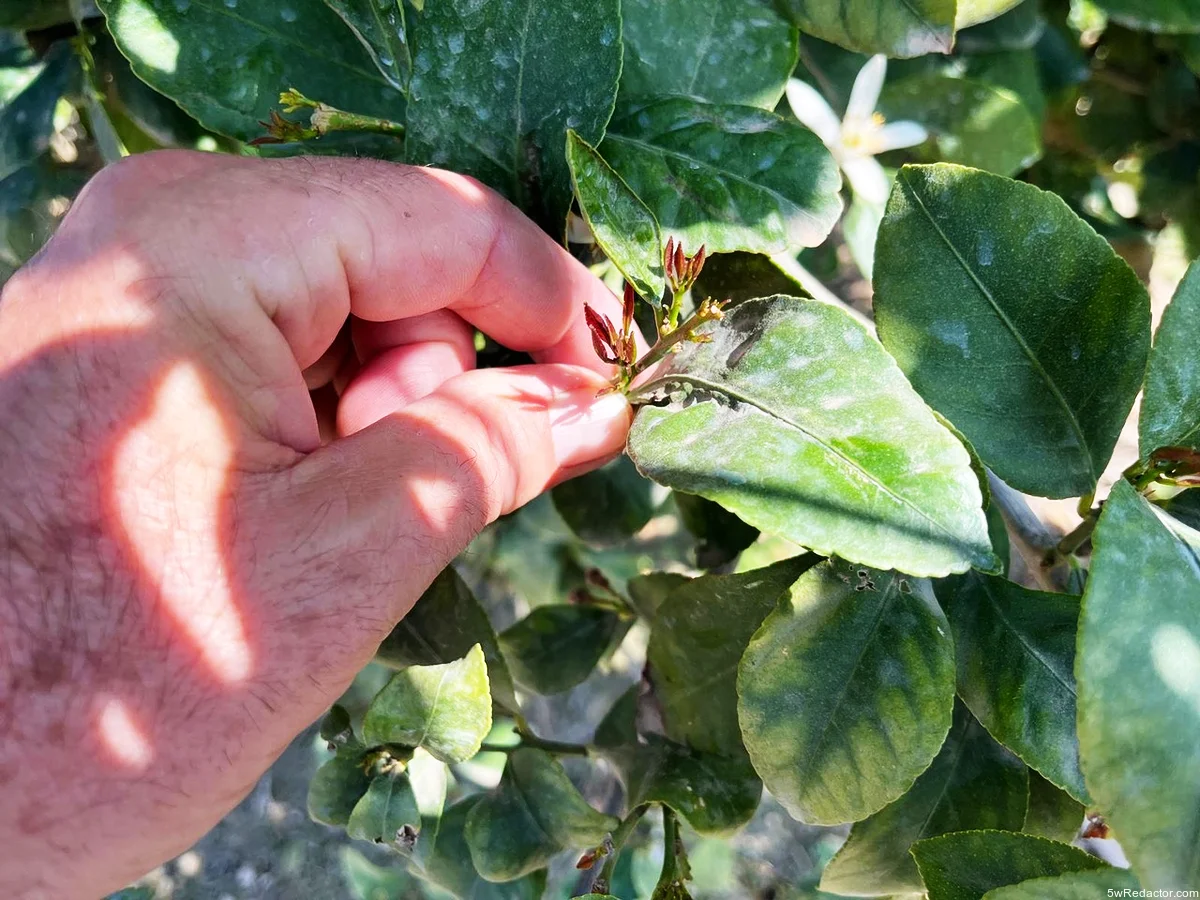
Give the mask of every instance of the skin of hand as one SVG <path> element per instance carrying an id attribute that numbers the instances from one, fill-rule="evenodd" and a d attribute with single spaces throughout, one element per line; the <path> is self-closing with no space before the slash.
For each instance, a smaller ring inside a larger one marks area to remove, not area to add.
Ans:
<path id="1" fill-rule="evenodd" d="M 487 524 L 559 481 L 601 464 L 621 452 L 631 416 L 623 395 L 599 395 L 608 373 L 594 356 L 582 313 L 585 301 L 617 318 L 620 304 L 602 284 L 507 202 L 471 179 L 432 169 L 348 159 L 250 160 L 178 150 L 130 158 L 105 170 L 86 187 L 49 246 L 6 284 L 0 308 L 0 897 L 90 899 L 115 890 L 187 847 L 240 801 L 287 744 L 335 700 L 435 576 Z M 536 364 L 509 369 L 474 370 L 474 328 L 532 356 Z M 336 436 L 324 441 L 310 388 L 337 384 Z"/>

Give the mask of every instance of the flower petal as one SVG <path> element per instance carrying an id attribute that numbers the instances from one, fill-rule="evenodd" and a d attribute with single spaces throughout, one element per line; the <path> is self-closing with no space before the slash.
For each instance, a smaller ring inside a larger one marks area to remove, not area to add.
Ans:
<path id="1" fill-rule="evenodd" d="M 846 120 L 869 121 L 875 111 L 887 72 L 887 57 L 881 54 L 870 57 L 856 76 L 846 111 Z"/>
<path id="2" fill-rule="evenodd" d="M 928 132 L 923 126 L 914 121 L 903 120 L 889 123 L 876 130 L 872 136 L 870 152 L 873 155 L 893 150 L 915 146 L 925 142 L 928 137 Z"/>
<path id="3" fill-rule="evenodd" d="M 841 125 L 835 113 L 828 103 L 815 88 L 803 81 L 794 78 L 789 80 L 786 90 L 787 99 L 794 114 L 799 121 L 816 134 L 830 150 L 840 150 L 841 140 Z"/>
<path id="4" fill-rule="evenodd" d="M 886 203 L 890 188 L 890 182 L 882 166 L 870 156 L 846 158 L 841 166 L 855 194 L 868 203 L 880 206 Z"/>

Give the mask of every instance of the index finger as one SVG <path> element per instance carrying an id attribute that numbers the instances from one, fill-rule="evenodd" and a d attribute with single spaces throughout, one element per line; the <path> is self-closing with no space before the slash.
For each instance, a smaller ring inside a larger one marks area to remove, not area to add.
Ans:
<path id="1" fill-rule="evenodd" d="M 371 321 L 393 321 L 448 308 L 507 347 L 529 352 L 538 360 L 605 368 L 594 353 L 583 316 L 584 302 L 617 317 L 620 303 L 596 277 L 506 200 L 471 178 L 444 171 L 362 159 L 308 157 L 267 161 L 168 151 L 134 156 L 107 170 L 93 194 L 117 194 L 106 203 L 92 199 L 92 208 L 118 207 L 129 227 L 140 228 L 161 252 L 156 253 L 191 290 L 226 300 L 247 289 L 275 322 L 303 368 L 321 358 L 349 313 Z M 177 171 L 186 171 L 187 177 L 171 181 L 169 209 L 154 204 L 163 194 L 145 187 Z M 59 236 L 70 234 L 70 216 Z"/>

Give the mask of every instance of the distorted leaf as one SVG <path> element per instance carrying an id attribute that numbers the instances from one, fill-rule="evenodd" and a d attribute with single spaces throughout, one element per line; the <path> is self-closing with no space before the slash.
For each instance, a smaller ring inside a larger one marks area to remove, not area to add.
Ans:
<path id="1" fill-rule="evenodd" d="M 322 764 L 310 781 L 307 799 L 308 814 L 314 821 L 333 826 L 345 826 L 359 801 L 368 790 L 371 780 L 364 770 L 361 747 L 357 752 L 340 753 Z"/>
<path id="2" fill-rule="evenodd" d="M 675 493 L 674 498 L 683 525 L 697 538 L 696 563 L 699 568 L 712 569 L 726 565 L 731 562 L 757 539 L 760 532 L 717 504 L 695 494 Z"/>
<path id="3" fill-rule="evenodd" d="M 470 813 L 485 799 L 485 795 L 474 795 L 463 800 L 446 810 L 440 818 L 436 835 L 430 835 L 430 826 L 424 825 L 418 847 L 433 842 L 433 848 L 427 854 L 421 877 L 450 892 L 459 900 L 542 900 L 547 879 L 545 870 L 535 871 L 519 879 L 502 884 L 495 884 L 483 877 L 474 866 L 465 832 Z"/>
<path id="4" fill-rule="evenodd" d="M 1118 481 L 1105 505 L 1093 539 L 1092 564 L 1083 599 L 1076 669 L 1079 686 L 1079 741 L 1084 774 L 1090 793 L 1112 827 L 1135 871 L 1147 889 L 1176 890 L 1200 884 L 1200 846 L 1193 837 L 1200 801 L 1200 694 L 1196 677 L 1200 670 L 1200 534 L 1144 501 L 1126 481 Z"/>
<path id="5" fill-rule="evenodd" d="M 1025 822 L 1021 830 L 1026 833 L 1066 843 L 1073 841 L 1078 834 L 1085 815 L 1084 806 L 1064 791 L 1042 777 L 1035 771 L 1029 770 L 1029 806 Z"/>
<path id="6" fill-rule="evenodd" d="M 411 747 L 421 747 L 440 760 L 450 763 L 462 762 L 474 756 L 491 726 L 491 702 L 486 665 L 481 647 L 476 643 L 462 659 L 441 665 L 413 666 L 396 673 L 370 704 L 363 721 L 363 741 L 370 746 L 391 743 Z"/>
<path id="7" fill-rule="evenodd" d="M 641 388 L 640 394 L 656 401 L 639 409 L 629 440 L 629 453 L 643 473 L 666 486 L 712 499 L 747 523 L 825 555 L 833 554 L 880 568 L 898 568 L 919 575 L 942 575 L 974 566 L 994 567 L 978 484 L 963 446 L 935 420 L 879 344 L 846 312 L 818 301 L 774 297 L 744 302 L 730 310 L 707 344 L 688 344 L 672 359 L 669 369 Z"/>
<path id="8" fill-rule="evenodd" d="M 899 173 L 880 232 L 876 251 L 875 310 L 881 339 L 920 393 L 963 432 L 991 470 L 1015 488 L 1042 496 L 1077 496 L 1090 492 L 1106 465 L 1141 382 L 1149 340 L 1149 306 L 1146 291 L 1128 265 L 1058 197 L 1034 187 L 972 169 L 942 164 L 906 167 Z"/>
<path id="9" fill-rule="evenodd" d="M 346 824 L 347 834 L 353 838 L 377 843 L 392 844 L 397 840 L 397 834 L 405 825 L 420 832 L 420 813 L 407 773 L 388 773 L 378 775 L 372 779 L 366 792 L 354 807 Z"/>
<path id="10" fill-rule="evenodd" d="M 627 587 L 631 604 L 640 616 L 652 621 L 660 605 L 673 590 L 690 580 L 688 576 L 673 572 L 652 572 L 636 576 L 629 581 Z"/>
<path id="11" fill-rule="evenodd" d="M 863 819 L 904 794 L 935 757 L 949 729 L 954 695 L 954 659 L 948 625 L 927 582 L 830 560 L 806 572 L 792 588 L 790 598 L 769 616 L 751 641 L 741 663 L 737 680 L 739 721 L 748 752 L 765 785 L 794 817 L 813 824 L 833 824 Z"/>

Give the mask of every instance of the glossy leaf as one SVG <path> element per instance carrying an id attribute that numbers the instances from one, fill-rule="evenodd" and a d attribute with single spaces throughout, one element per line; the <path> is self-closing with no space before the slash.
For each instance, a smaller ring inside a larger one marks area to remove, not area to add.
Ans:
<path id="1" fill-rule="evenodd" d="M 590 544 L 604 546 L 620 543 L 634 536 L 653 516 L 655 508 L 653 483 L 642 477 L 627 457 L 622 456 L 600 468 L 555 486 L 551 492 L 555 509 L 575 534 Z"/>
<path id="2" fill-rule="evenodd" d="M 1028 791 L 1027 769 L 1022 762 L 994 741 L 962 705 L 956 703 L 953 724 L 939 754 L 906 794 L 874 815 L 854 825 L 847 840 L 822 873 L 821 890 L 844 896 L 878 896 L 923 891 L 923 883 L 908 849 L 915 841 L 950 832 L 984 829 L 1019 830 L 1025 820 Z"/>
<path id="3" fill-rule="evenodd" d="M 244 141 L 264 134 L 262 123 L 279 104 L 279 93 L 291 88 L 336 107 L 362 113 L 403 120 L 404 97 L 383 77 L 349 28 L 320 0 L 291 0 L 286 4 L 240 2 L 201 3 L 178 0 L 97 0 L 119 49 L 128 57 L 136 74 L 212 130 Z"/>
<path id="4" fill-rule="evenodd" d="M 707 260 L 694 288 L 694 294 L 719 300 L 729 300 L 734 304 L 748 300 L 780 294 L 807 297 L 807 293 L 799 283 L 781 270 L 771 258 L 757 253 L 737 252 L 715 255 Z"/>
<path id="5" fill-rule="evenodd" d="M 791 585 L 820 559 L 811 553 L 742 574 L 701 576 L 675 589 L 659 607 L 652 626 L 647 653 L 649 673 L 668 737 L 699 750 L 734 756 L 744 753 L 738 723 L 736 681 L 738 665 L 751 638 Z"/>
<path id="6" fill-rule="evenodd" d="M 1073 669 L 1080 598 L 1074 596 L 1033 591 L 999 577 L 972 573 L 941 582 L 936 591 L 952 627 L 957 659 L 959 695 L 991 734 L 1038 772 L 1082 802 L 1089 800 L 1080 769 L 1076 728 L 1076 690 Z"/>
<path id="7" fill-rule="evenodd" d="M 845 311 L 816 301 L 774 297 L 744 302 L 730 310 L 707 344 L 685 344 L 665 372 L 642 388 L 642 395 L 660 399 L 639 409 L 629 439 L 629 453 L 643 473 L 666 486 L 712 499 L 748 523 L 825 555 L 834 555 L 881 568 L 898 568 L 919 575 L 942 575 L 974 566 L 994 567 L 978 485 L 965 449 L 933 417 L 880 345 Z"/>
<path id="8" fill-rule="evenodd" d="M 370 787 L 371 779 L 366 773 L 362 761 L 362 752 L 360 748 L 353 752 L 342 752 L 325 762 L 314 775 L 310 783 L 307 798 L 307 811 L 313 820 L 330 826 L 345 826 L 360 800 Z"/>
<path id="9" fill-rule="evenodd" d="M 710 104 L 679 98 L 661 101 L 612 122 L 600 152 L 656 217 L 664 233 L 673 237 L 691 254 L 704 244 L 710 254 L 741 250 L 772 253 L 821 244 L 841 213 L 840 176 L 835 161 L 817 137 L 797 123 L 786 121 L 773 113 L 748 107 Z"/>
<path id="10" fill-rule="evenodd" d="M 1095 0 L 1095 4 L 1115 21 L 1130 28 L 1169 33 L 1200 33 L 1200 0 Z"/>
<path id="11" fill-rule="evenodd" d="M 541 694 L 553 694 L 568 690 L 585 680 L 612 644 L 622 624 L 621 616 L 609 609 L 597 606 L 557 604 L 539 607 L 500 635 L 500 644 L 517 682 L 527 688 Z"/>
<path id="12" fill-rule="evenodd" d="M 413 70 L 409 91 L 407 150 L 410 162 L 429 163 L 473 175 L 502 193 L 556 236 L 562 233 L 570 203 L 571 185 L 565 153 L 566 129 L 573 129 L 588 144 L 599 144 L 615 101 L 621 58 L 618 0 L 597 0 L 585 6 L 548 0 L 444 0 L 430 5 L 410 23 Z"/>
<path id="13" fill-rule="evenodd" d="M 405 90 L 411 66 L 406 39 L 406 27 L 403 0 L 323 0 L 326 4 L 340 16 L 360 40 L 382 74 L 398 90 Z"/>
<path id="14" fill-rule="evenodd" d="M 471 858 L 479 872 L 490 881 L 511 881 L 545 866 L 554 855 L 565 849 L 576 849 L 597 844 L 618 825 L 618 820 L 600 813 L 589 806 L 568 778 L 560 763 L 543 751 L 527 748 L 511 753 L 499 786 L 480 801 L 467 818 L 465 835 Z"/>
<path id="15" fill-rule="evenodd" d="M 1195 839 L 1196 810 L 1200 807 L 1200 686 L 1200 534 L 1151 506 L 1124 480 L 1118 481 L 1104 507 L 1094 538 L 1091 570 L 1083 600 L 1076 671 L 1079 682 L 1079 735 L 1084 774 L 1097 807 L 1103 811 L 1145 888 L 1180 889 L 1200 885 L 1200 846 Z"/>
<path id="16" fill-rule="evenodd" d="M 1094 900 L 1101 897 L 1134 897 L 1140 886 L 1136 877 L 1127 870 L 1111 868 L 1105 870 L 1077 872 L 1052 877 L 1036 878 L 1016 884 L 993 889 L 984 896 L 984 900 Z"/>
<path id="17" fill-rule="evenodd" d="M 481 648 L 476 643 L 462 659 L 441 665 L 412 666 L 397 673 L 371 702 L 363 721 L 363 741 L 372 746 L 387 743 L 423 748 L 436 758 L 449 763 L 462 762 L 474 756 L 491 727 L 491 703 L 486 666 Z"/>
<path id="18" fill-rule="evenodd" d="M 80 82 L 80 71 L 78 63 L 69 46 L 64 43 L 52 48 L 41 71 L 15 96 L 0 105 L 0 183 L 19 170 L 33 164 L 49 149 L 50 139 L 54 132 L 54 112 L 59 99 L 66 93 L 77 88 Z"/>
<path id="19" fill-rule="evenodd" d="M 1041 136 L 1038 124 L 1018 95 L 999 87 L 965 78 L 930 73 L 889 84 L 881 96 L 879 108 L 888 119 L 915 120 L 926 126 L 933 139 L 918 156 L 927 160 L 962 164 L 1008 176 L 1029 168 L 1041 155 Z"/>
<path id="20" fill-rule="evenodd" d="M 663 256 L 664 244 L 657 221 L 646 206 L 594 148 L 572 131 L 568 131 L 566 152 L 574 192 L 584 217 L 598 245 L 643 298 L 657 305 L 664 291 Z"/>
<path id="21" fill-rule="evenodd" d="M 739 104 L 774 109 L 798 60 L 797 31 L 766 6 L 735 0 L 712 0 L 701 5 L 690 0 L 624 0 L 621 8 L 625 51 L 621 83 L 622 99 L 627 102 L 673 94 L 684 95 L 711 102 Z"/>
<path id="22" fill-rule="evenodd" d="M 928 900 L 980 900 L 994 888 L 1032 879 L 1107 867 L 1102 861 L 1072 846 L 1028 835 L 999 831 L 983 830 L 953 833 L 915 843 L 912 852 L 928 892 Z"/>
<path id="23" fill-rule="evenodd" d="M 346 825 L 347 834 L 352 838 L 391 845 L 397 838 L 397 832 L 407 825 L 420 832 L 420 812 L 407 774 L 380 774 L 371 779 L 369 788 L 355 806 Z"/>
<path id="24" fill-rule="evenodd" d="M 1200 264 L 1193 264 L 1163 314 L 1147 369 L 1139 426 L 1140 447 L 1143 459 L 1159 447 L 1182 446 L 1200 449 L 1200 357 L 1196 354 L 1200 341 Z"/>
<path id="25" fill-rule="evenodd" d="M 1107 463 L 1140 384 L 1149 344 L 1149 306 L 1146 291 L 1128 265 L 1056 195 L 991 174 L 948 164 L 902 168 L 891 196 L 876 248 L 875 311 L 881 339 L 924 398 L 965 433 L 985 463 L 1014 488 L 1041 496 L 1064 497 L 1090 493 Z"/>
<path id="26" fill-rule="evenodd" d="M 729 564 L 758 538 L 760 532 L 714 502 L 693 494 L 675 493 L 674 497 L 677 510 L 684 525 L 698 540 L 695 552 L 697 567 L 704 569 L 712 569 Z"/>
<path id="27" fill-rule="evenodd" d="M 955 51 L 961 54 L 991 54 L 996 52 L 1029 49 L 1035 45 L 1046 27 L 1039 8 L 1039 0 L 1024 0 L 1006 13 L 973 27 L 961 30 L 956 34 Z"/>
<path id="28" fill-rule="evenodd" d="M 437 577 L 413 607 L 384 640 L 377 651 L 376 660 L 394 668 L 438 665 L 460 659 L 477 643 L 481 646 L 486 660 L 489 685 L 493 699 L 511 712 L 519 711 L 512 680 L 495 632 L 486 612 L 469 588 L 452 567 L 447 567 Z"/>
<path id="29" fill-rule="evenodd" d="M 1025 833 L 1067 843 L 1073 841 L 1078 834 L 1084 820 L 1085 810 L 1084 806 L 1068 794 L 1042 777 L 1034 770 L 1029 771 L 1029 806 L 1025 822 L 1021 829 Z"/>
<path id="30" fill-rule="evenodd" d="M 952 50 L 956 8 L 956 0 L 827 0 L 779 0 L 779 6 L 803 32 L 852 50 L 868 54 L 880 53 L 895 57 L 913 57 L 931 53 L 948 53 Z"/>
<path id="31" fill-rule="evenodd" d="M 794 818 L 813 824 L 833 824 L 863 819 L 904 794 L 935 757 L 950 727 L 954 693 L 954 662 L 949 627 L 926 582 L 831 560 L 808 571 L 792 588 L 790 598 L 768 617 L 750 643 L 740 666 L 737 682 L 739 719 L 747 751 L 766 786 Z"/>
<path id="32" fill-rule="evenodd" d="M 727 835 L 742 827 L 753 817 L 761 798 L 762 784 L 743 750 L 730 757 L 697 750 L 657 734 L 638 735 L 636 724 L 639 688 L 636 684 L 616 702 L 597 729 L 594 741 L 601 755 L 615 766 L 626 789 L 626 807 L 649 802 L 663 803 L 676 811 L 699 833 L 711 835 Z"/>
<path id="33" fill-rule="evenodd" d="M 955 27 L 960 29 L 969 27 L 992 20 L 1007 12 L 1019 4 L 1023 0 L 957 0 Z"/>
<path id="34" fill-rule="evenodd" d="M 467 822 L 472 811 L 485 799 L 485 795 L 475 795 L 465 799 L 446 810 L 439 820 L 436 834 L 427 826 L 423 827 L 418 846 L 432 841 L 434 847 L 427 853 L 424 867 L 420 873 L 423 878 L 448 891 L 459 900 L 541 900 L 546 886 L 546 874 L 544 870 L 535 871 L 519 879 L 502 884 L 494 884 L 479 874 L 473 863 L 465 833 Z"/>

